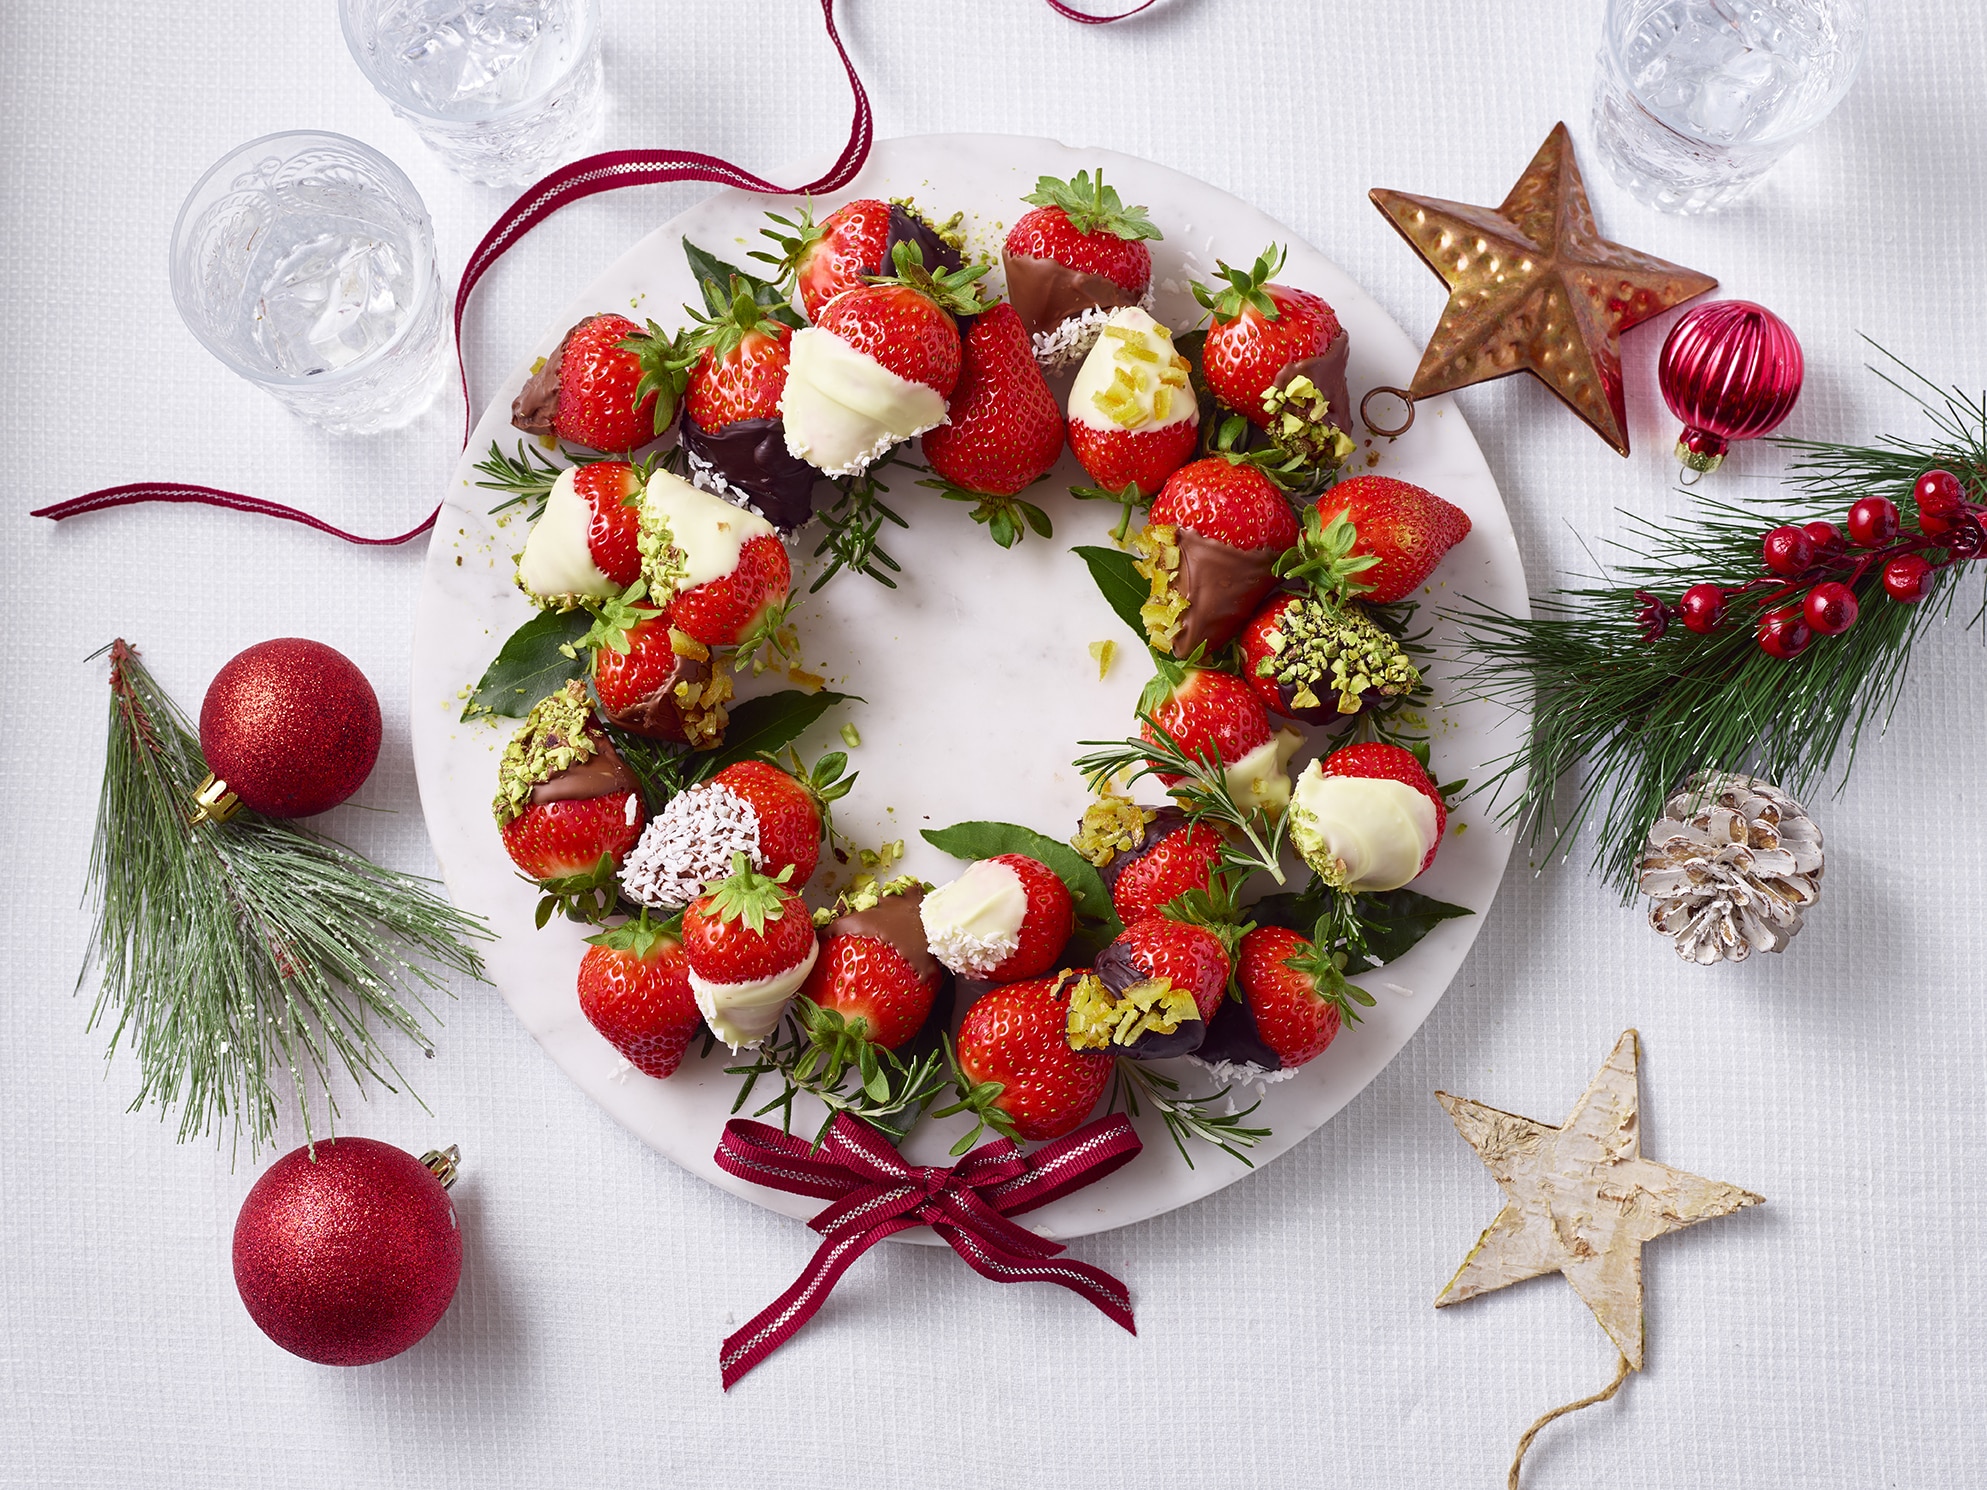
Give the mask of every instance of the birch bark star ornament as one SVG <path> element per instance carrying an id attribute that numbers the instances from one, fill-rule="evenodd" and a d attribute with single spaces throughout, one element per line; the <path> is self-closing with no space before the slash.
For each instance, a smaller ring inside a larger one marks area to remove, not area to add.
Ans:
<path id="1" fill-rule="evenodd" d="M 1620 333 L 1717 286 L 1712 277 L 1604 239 L 1598 231 L 1566 126 L 1559 123 L 1496 209 L 1376 188 L 1368 196 L 1451 291 L 1448 303 L 1407 390 L 1375 387 L 1409 403 L 1408 420 L 1394 428 L 1365 423 L 1376 435 L 1400 434 L 1412 423 L 1414 400 L 1523 371 L 1532 372 L 1625 458 L 1629 453 L 1619 342 Z"/>
<path id="2" fill-rule="evenodd" d="M 1624 1032 L 1566 1121 L 1557 1128 L 1442 1092 L 1436 1097 L 1505 1193 L 1506 1203 L 1435 1302 L 1439 1308 L 1537 1276 L 1560 1272 L 1587 1305 L 1620 1352 L 1618 1371 L 1606 1390 L 1541 1417 L 1521 1440 L 1507 1483 L 1515 1490 L 1520 1464 L 1536 1433 L 1554 1417 L 1612 1397 L 1630 1370 L 1641 1370 L 1645 1358 L 1641 1247 L 1653 1238 L 1763 1202 L 1763 1196 L 1645 1159 L 1640 1150 L 1637 1031 Z"/>

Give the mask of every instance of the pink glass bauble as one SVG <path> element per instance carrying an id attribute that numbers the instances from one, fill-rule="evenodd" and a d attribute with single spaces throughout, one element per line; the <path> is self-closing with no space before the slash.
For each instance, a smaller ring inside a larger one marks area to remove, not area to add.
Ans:
<path id="1" fill-rule="evenodd" d="M 1793 411 L 1803 380 L 1803 357 L 1797 338 L 1784 321 L 1762 306 L 1737 299 L 1702 304 L 1681 316 L 1666 339 L 1659 358 L 1659 383 L 1665 402 L 1685 427 L 1676 447 L 1677 458 L 1691 472 L 1713 471 L 1722 461 L 1731 440 L 1757 438 L 1774 429 Z"/>

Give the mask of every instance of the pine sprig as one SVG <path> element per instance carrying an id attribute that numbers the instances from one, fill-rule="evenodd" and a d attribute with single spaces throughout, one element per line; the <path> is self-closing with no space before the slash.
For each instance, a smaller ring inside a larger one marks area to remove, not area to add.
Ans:
<path id="1" fill-rule="evenodd" d="M 483 922 L 448 905 L 421 879 L 381 868 L 345 847 L 303 829 L 244 810 L 227 822 L 190 822 L 191 798 L 207 772 L 189 723 L 122 639 L 109 646 L 111 701 L 105 767 L 88 882 L 96 913 L 93 946 L 78 987 L 94 965 L 101 983 L 89 1025 L 114 1017 L 109 1056 L 128 1043 L 138 1058 L 141 1085 L 131 1108 L 178 1109 L 180 1140 L 231 1126 L 236 1143 L 246 1133 L 253 1153 L 275 1138 L 280 1110 L 279 1072 L 286 1072 L 307 1134 L 315 1138 L 314 1107 L 320 1099 L 329 1119 L 339 1114 L 328 1083 L 341 1066 L 361 1087 L 375 1079 L 391 1091 L 402 1078 L 379 1038 L 382 1028 L 397 1031 L 430 1055 L 425 994 L 446 988 L 443 971 L 481 978 L 484 964 L 470 942 L 491 937 Z"/>
<path id="2" fill-rule="evenodd" d="M 1580 826 L 1591 822 L 1596 834 L 1595 867 L 1628 898 L 1632 894 L 1643 838 L 1670 793 L 1695 770 L 1712 769 L 1758 774 L 1797 796 L 1850 771 L 1865 730 L 1887 723 L 1907 674 L 1911 645 L 1934 617 L 1949 614 L 1969 565 L 1935 569 L 1927 598 L 1913 606 L 1888 600 L 1874 566 L 1857 585 L 1861 618 L 1842 636 L 1819 639 L 1791 662 L 1765 655 L 1754 638 L 1758 613 L 1800 597 L 1761 587 L 1735 597 L 1721 626 L 1704 636 L 1677 625 L 1650 641 L 1637 621 L 1654 599 L 1671 602 L 1700 580 L 1734 588 L 1759 579 L 1762 535 L 1780 524 L 1837 520 L 1858 497 L 1883 494 L 1897 503 L 1907 529 L 1917 522 L 1911 486 L 1925 470 L 1943 466 L 1970 482 L 1976 501 L 1987 484 L 1987 401 L 1935 387 L 1904 370 L 1920 387 L 1882 375 L 1920 403 L 1939 435 L 1921 444 L 1890 438 L 1870 447 L 1790 439 L 1792 487 L 1741 505 L 1700 497 L 1687 517 L 1660 521 L 1631 517 L 1624 561 L 1594 585 L 1559 588 L 1526 620 L 1479 608 L 1460 611 L 1468 666 L 1459 681 L 1463 692 L 1534 712 L 1530 736 L 1478 789 L 1515 787 L 1503 815 L 1552 856 L 1564 855 Z M 1570 809 L 1560 804 L 1557 783 L 1578 771 Z"/>
<path id="3" fill-rule="evenodd" d="M 1178 1082 L 1139 1062 L 1123 1057 L 1117 1059 L 1108 1111 L 1123 1108 L 1133 1119 L 1141 1116 L 1141 1099 L 1159 1114 L 1188 1168 L 1196 1167 L 1187 1140 L 1209 1143 L 1251 1169 L 1255 1166 L 1246 1151 L 1270 1135 L 1271 1129 L 1245 1126 L 1245 1120 L 1261 1106 L 1260 1099 L 1241 1111 L 1223 1110 L 1219 1103 L 1232 1108 L 1227 1085 L 1206 1095 L 1183 1096 Z"/>

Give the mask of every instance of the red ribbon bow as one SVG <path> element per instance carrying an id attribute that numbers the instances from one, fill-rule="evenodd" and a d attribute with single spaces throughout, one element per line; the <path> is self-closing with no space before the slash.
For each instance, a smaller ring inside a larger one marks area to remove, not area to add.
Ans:
<path id="1" fill-rule="evenodd" d="M 714 1161 L 728 1173 L 775 1189 L 835 1201 L 807 1223 L 825 1238 L 796 1283 L 722 1344 L 719 1363 L 726 1390 L 791 1337 L 813 1316 L 853 1261 L 877 1242 L 916 1225 L 930 1225 L 981 1275 L 997 1282 L 1047 1281 L 1061 1285 L 1087 1299 L 1126 1330 L 1136 1334 L 1128 1289 L 1115 1277 L 1083 1262 L 1056 1259 L 1066 1249 L 1008 1220 L 1081 1188 L 1114 1171 L 1141 1152 L 1141 1142 L 1122 1114 L 1098 1120 L 1029 1154 L 1005 1138 L 975 1147 L 955 1166 L 922 1167 L 909 1164 L 879 1131 L 845 1114 L 838 1114 L 819 1147 L 760 1122 L 734 1118 L 725 1127 Z"/>

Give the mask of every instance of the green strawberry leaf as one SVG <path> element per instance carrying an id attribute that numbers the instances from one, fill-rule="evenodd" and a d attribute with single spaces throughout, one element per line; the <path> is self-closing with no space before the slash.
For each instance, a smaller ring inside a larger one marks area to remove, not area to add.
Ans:
<path id="1" fill-rule="evenodd" d="M 698 247 L 685 236 L 681 242 L 691 274 L 699 283 L 708 315 L 723 316 L 731 307 L 734 281 L 749 291 L 753 302 L 767 309 L 772 316 L 797 329 L 807 324 L 792 307 L 788 293 L 780 286 L 738 268 Z"/>
<path id="2" fill-rule="evenodd" d="M 1106 601 L 1137 638 L 1141 648 L 1150 645 L 1141 611 L 1151 593 L 1149 583 L 1136 571 L 1134 557 L 1123 551 L 1093 546 L 1077 546 L 1072 551 L 1084 560 L 1093 579 Z"/>
<path id="3" fill-rule="evenodd" d="M 484 715 L 522 718 L 541 700 L 571 680 L 583 676 L 587 664 L 577 645 L 593 624 L 593 617 L 585 610 L 537 613 L 510 635 L 477 684 L 461 715 L 463 723 Z"/>
<path id="4" fill-rule="evenodd" d="M 699 777 L 707 776 L 733 763 L 773 752 L 793 742 L 832 707 L 856 697 L 828 690 L 809 693 L 797 690 L 787 690 L 748 699 L 731 708 L 725 746 L 710 756 Z"/>
<path id="5" fill-rule="evenodd" d="M 978 860 L 1009 853 L 1020 854 L 1038 860 L 1058 875 L 1069 889 L 1080 917 L 1101 926 L 1111 940 L 1123 930 L 1097 868 L 1067 844 L 1024 826 L 992 821 L 967 821 L 944 828 L 923 830 L 922 837 L 942 851 L 960 860 Z"/>

